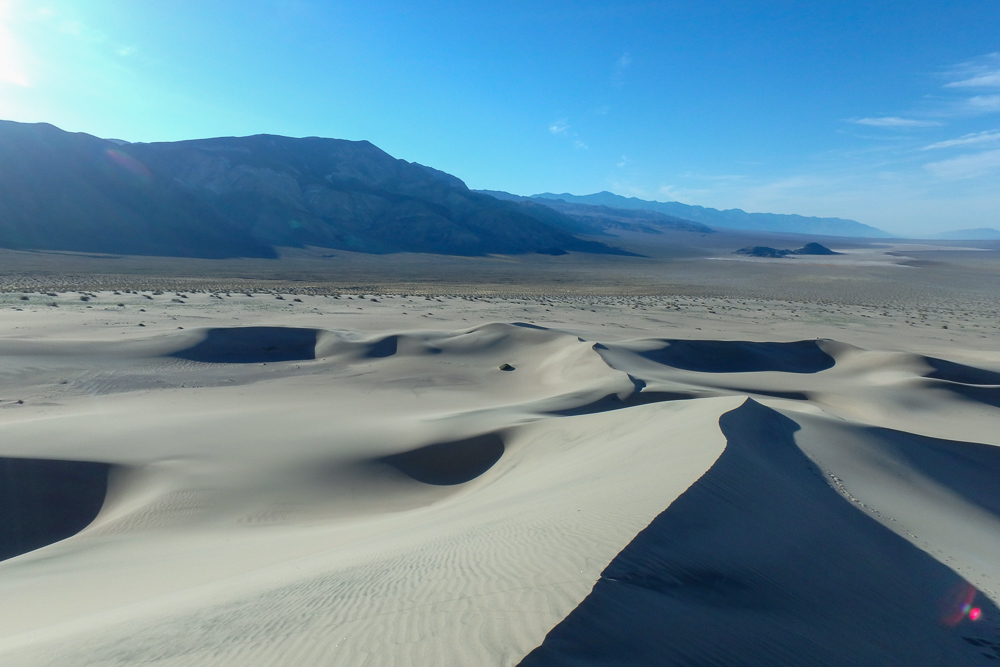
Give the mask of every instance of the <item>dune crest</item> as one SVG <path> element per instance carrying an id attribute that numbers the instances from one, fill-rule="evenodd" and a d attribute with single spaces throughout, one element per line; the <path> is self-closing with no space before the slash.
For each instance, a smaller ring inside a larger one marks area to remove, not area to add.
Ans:
<path id="1" fill-rule="evenodd" d="M 692 330 L 676 333 L 462 320 L 469 310 L 406 327 L 391 319 L 353 328 L 360 298 L 340 315 L 273 316 L 220 306 L 219 315 L 135 329 L 99 328 L 96 308 L 56 335 L 17 333 L 0 341 L 0 369 L 23 401 L 0 403 L 0 461 L 64 461 L 86 477 L 91 500 L 69 531 L 45 531 L 44 540 L 26 543 L 5 523 L 4 545 L 19 544 L 0 565 L 0 662 L 7 664 L 113 665 L 434 664 L 578 664 L 586 655 L 651 664 L 704 660 L 742 664 L 781 664 L 802 656 L 816 664 L 919 664 L 925 654 L 944 664 L 984 664 L 997 636 L 999 510 L 991 494 L 997 466 L 996 364 L 918 350 L 874 349 L 832 339 L 731 340 Z M 31 518 L 30 494 L 11 485 L 18 522 Z M 970 599 L 983 619 L 954 613 Z"/>
<path id="2" fill-rule="evenodd" d="M 645 529 L 608 565 L 592 592 L 521 665 L 645 664 L 670 665 L 698 662 L 765 666 L 786 663 L 793 658 L 816 665 L 986 664 L 977 645 L 981 630 L 972 621 L 942 622 L 942 615 L 961 614 L 954 590 L 975 590 L 957 574 L 846 503 L 794 443 L 799 426 L 789 418 L 750 399 L 740 407 L 722 415 L 719 422 L 729 444 L 713 467 Z M 986 596 L 972 594 L 982 614 L 996 619 L 999 610 Z"/>

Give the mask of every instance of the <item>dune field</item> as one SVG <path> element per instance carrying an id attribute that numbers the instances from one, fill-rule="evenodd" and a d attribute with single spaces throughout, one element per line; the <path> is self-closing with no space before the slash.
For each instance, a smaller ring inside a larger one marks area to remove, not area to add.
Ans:
<path id="1" fill-rule="evenodd" d="M 10 292 L 0 295 L 0 499 L 0 664 L 13 666 L 220 665 L 988 665 L 1000 662 L 1000 360 L 996 313 L 983 304 L 853 304 L 704 296 L 466 296 L 263 291 L 120 291 Z"/>

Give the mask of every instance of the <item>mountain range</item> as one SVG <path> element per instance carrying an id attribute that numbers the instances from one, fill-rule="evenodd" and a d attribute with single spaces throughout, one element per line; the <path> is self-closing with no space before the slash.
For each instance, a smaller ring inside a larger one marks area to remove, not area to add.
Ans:
<path id="1" fill-rule="evenodd" d="M 604 191 L 599 193 L 580 196 L 565 193 L 561 194 L 545 193 L 530 196 L 534 200 L 559 200 L 569 203 L 605 206 L 619 209 L 648 210 L 703 224 L 721 228 L 821 235 L 878 238 L 889 238 L 893 235 L 874 227 L 849 219 L 808 217 L 794 214 L 749 213 L 739 209 L 722 210 L 673 202 L 648 201 L 632 197 L 625 197 Z"/>
<path id="2" fill-rule="evenodd" d="M 432 168 L 396 159 L 368 142 L 264 135 L 153 143 L 130 143 L 63 131 L 51 125 L 0 121 L 0 247 L 23 249 L 198 257 L 277 257 L 280 247 L 314 246 L 374 253 L 407 251 L 463 255 L 584 252 L 629 254 L 607 245 L 573 236 L 583 228 L 579 222 L 549 207 L 502 200 L 469 190 L 460 179 Z"/>
<path id="3" fill-rule="evenodd" d="M 570 203 L 561 199 L 552 199 L 540 197 L 525 197 L 501 191 L 487 190 L 476 190 L 503 200 L 517 201 L 521 203 L 546 206 L 567 216 L 579 224 L 578 230 L 582 233 L 605 234 L 619 230 L 649 233 L 661 233 L 666 230 L 684 231 L 702 233 L 715 233 L 713 229 L 704 224 L 647 209 L 639 209 L 617 208 L 596 204 Z"/>

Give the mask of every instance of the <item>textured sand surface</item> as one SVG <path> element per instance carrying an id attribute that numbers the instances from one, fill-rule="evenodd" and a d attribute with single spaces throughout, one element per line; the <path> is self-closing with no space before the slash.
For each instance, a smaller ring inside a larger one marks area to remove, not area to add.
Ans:
<path id="1" fill-rule="evenodd" d="M 1000 657 L 1000 494 L 1000 366 L 994 310 L 976 303 L 851 305 L 701 297 L 467 297 L 339 294 L 122 292 L 5 294 L 0 299 L 0 508 L 0 665 L 328 665 L 705 664 L 913 665 L 994 664 Z"/>

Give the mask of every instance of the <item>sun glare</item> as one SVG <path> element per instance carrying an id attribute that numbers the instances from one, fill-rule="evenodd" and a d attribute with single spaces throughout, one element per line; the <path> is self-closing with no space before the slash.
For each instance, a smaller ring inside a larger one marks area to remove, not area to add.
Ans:
<path id="1" fill-rule="evenodd" d="M 22 50 L 19 43 L 9 25 L 11 21 L 11 3 L 0 1 L 0 83 L 4 83 L 27 87 L 31 85 L 23 64 Z"/>

